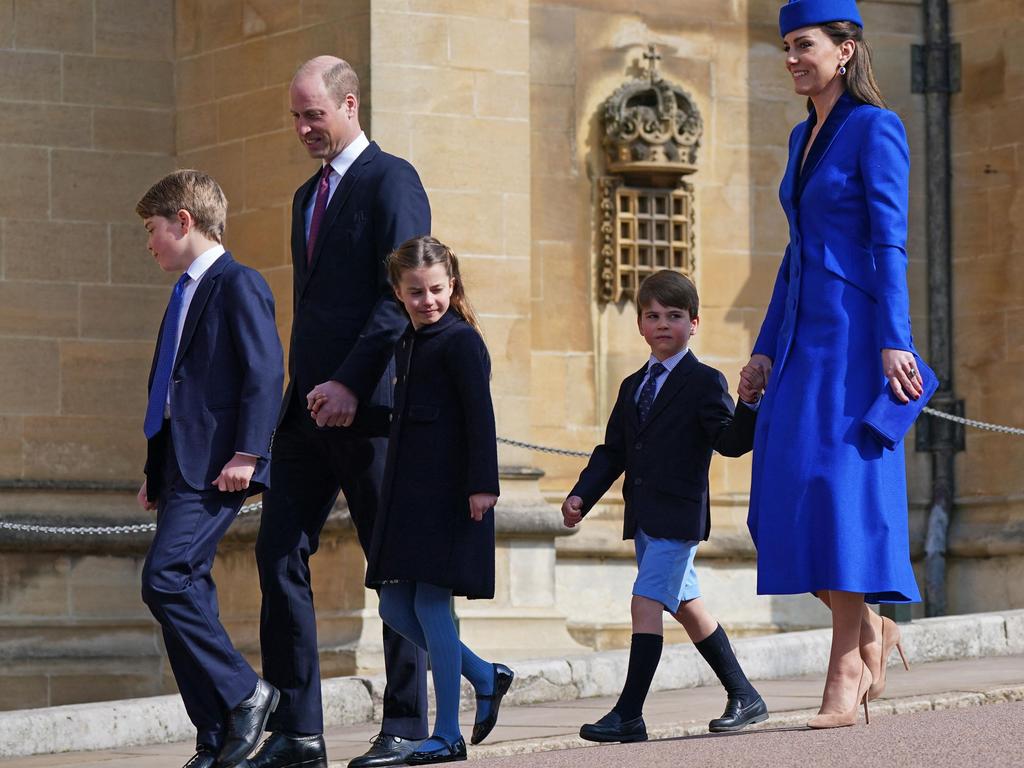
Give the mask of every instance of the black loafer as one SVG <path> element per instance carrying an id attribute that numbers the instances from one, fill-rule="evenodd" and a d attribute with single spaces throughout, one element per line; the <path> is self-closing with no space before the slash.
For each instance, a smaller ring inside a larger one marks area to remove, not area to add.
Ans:
<path id="1" fill-rule="evenodd" d="M 437 736 L 432 736 L 433 740 L 442 742 L 444 746 L 436 750 L 428 751 L 414 751 L 407 759 L 406 765 L 424 765 L 467 760 L 467 749 L 464 739 L 460 737 L 455 743 L 451 744 Z"/>
<path id="2" fill-rule="evenodd" d="M 496 723 L 501 700 L 509 689 L 514 678 L 514 671 L 502 664 L 493 664 L 493 693 L 489 695 L 477 695 L 476 700 L 481 701 L 487 701 L 491 702 L 490 710 L 488 716 L 481 721 L 474 724 L 471 736 L 471 744 L 476 745 L 483 741 L 490 733 Z"/>
<path id="3" fill-rule="evenodd" d="M 234 708 L 228 715 L 228 726 L 226 738 L 217 759 L 217 768 L 232 768 L 240 763 L 255 747 L 264 730 L 269 716 L 277 707 L 280 697 L 279 691 L 264 680 L 258 679 L 256 687 L 252 695 Z"/>
<path id="4" fill-rule="evenodd" d="M 328 768 L 325 745 L 323 735 L 291 736 L 275 731 L 261 744 L 253 756 L 242 764 L 246 768 Z"/>
<path id="5" fill-rule="evenodd" d="M 617 712 L 613 711 L 604 716 L 594 724 L 583 724 L 578 735 L 585 740 L 604 743 L 611 742 L 619 742 L 626 743 L 644 741 L 648 739 L 645 723 L 641 715 L 629 720 L 623 721 Z"/>
<path id="6" fill-rule="evenodd" d="M 749 725 L 762 722 L 768 719 L 769 715 L 766 705 L 761 697 L 757 696 L 753 701 L 745 704 L 741 699 L 730 697 L 722 717 L 710 721 L 708 729 L 712 732 L 728 732 L 737 731 Z"/>
<path id="7" fill-rule="evenodd" d="M 195 755 L 182 767 L 185 768 L 214 768 L 217 764 L 217 758 L 216 751 L 210 748 L 199 747 Z"/>
<path id="8" fill-rule="evenodd" d="M 362 755 L 352 759 L 348 764 L 349 768 L 379 768 L 383 766 L 393 766 L 406 765 L 408 758 L 412 755 L 419 743 L 381 732 L 373 740 L 373 744 L 367 752 Z"/>

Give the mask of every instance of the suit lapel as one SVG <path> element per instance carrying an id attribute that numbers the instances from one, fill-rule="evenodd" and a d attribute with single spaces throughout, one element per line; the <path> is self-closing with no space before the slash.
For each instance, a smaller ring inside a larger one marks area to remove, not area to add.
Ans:
<path id="1" fill-rule="evenodd" d="M 355 187 L 366 166 L 380 151 L 375 142 L 371 142 L 347 170 L 340 181 L 331 198 L 321 223 L 318 238 L 315 244 L 311 262 L 307 277 L 315 271 L 321 256 L 326 239 L 325 235 L 330 230 L 346 203 L 352 191 Z"/>
<path id="2" fill-rule="evenodd" d="M 636 400 L 638 389 L 641 385 L 646 373 L 648 367 L 646 364 L 641 369 L 633 374 L 629 386 L 625 388 L 628 395 L 628 402 L 625 409 L 630 427 L 634 432 L 638 432 L 641 427 L 636 405 Z"/>
<path id="3" fill-rule="evenodd" d="M 319 179 L 320 171 L 316 172 L 300 189 L 293 202 L 292 221 L 292 249 L 294 281 L 300 294 L 310 271 L 306 266 L 305 209 Z"/>
<path id="4" fill-rule="evenodd" d="M 782 184 L 783 197 L 789 202 L 790 206 L 794 207 L 797 200 L 802 156 L 813 125 L 813 120 L 809 119 L 801 124 L 794 136 L 794 143 L 790 150 L 789 160 Z"/>
<path id="5" fill-rule="evenodd" d="M 832 109 L 814 141 L 799 176 L 797 195 L 801 195 L 811 177 L 832 145 L 856 107 L 859 103 L 845 91 Z"/>
<path id="6" fill-rule="evenodd" d="M 696 369 L 698 361 L 691 350 L 684 356 L 668 375 L 653 403 L 646 422 L 641 429 L 652 423 L 659 414 L 684 386 L 690 374 Z"/>
<path id="7" fill-rule="evenodd" d="M 219 276 L 232 260 L 230 253 L 225 252 L 210 267 L 201 279 L 189 305 L 172 370 L 176 369 L 188 348 L 196 329 L 199 320 Z"/>

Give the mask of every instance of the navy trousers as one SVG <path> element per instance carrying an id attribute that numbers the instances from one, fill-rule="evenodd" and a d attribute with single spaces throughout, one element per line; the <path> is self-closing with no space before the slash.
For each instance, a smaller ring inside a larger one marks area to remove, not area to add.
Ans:
<path id="1" fill-rule="evenodd" d="M 160 476 L 147 478 L 148 486 L 158 485 L 157 529 L 147 555 L 142 574 L 142 597 L 161 627 L 170 664 L 187 712 L 197 731 L 197 745 L 219 749 L 224 738 L 227 713 L 252 693 L 259 681 L 256 673 L 235 648 L 220 621 L 216 589 L 211 573 L 217 545 L 235 518 L 245 498 L 245 492 L 224 493 L 215 489 L 198 491 L 188 486 L 181 476 L 167 422 L 159 437 L 163 446 L 164 459 Z"/>
<path id="2" fill-rule="evenodd" d="M 260 631 L 264 678 L 282 692 L 279 706 L 268 722 L 268 730 L 302 734 L 323 733 L 323 720 L 316 622 L 310 580 L 309 559 L 318 549 L 320 532 L 340 492 L 344 494 L 363 552 L 368 551 L 379 501 L 387 444 L 386 439 L 357 437 L 343 429 L 318 429 L 303 405 L 294 397 L 273 441 L 270 488 L 264 493 L 262 518 L 256 549 L 263 598 Z M 427 708 L 426 653 L 384 624 L 383 645 L 387 681 L 381 732 L 411 740 L 421 740 L 428 736 Z"/>

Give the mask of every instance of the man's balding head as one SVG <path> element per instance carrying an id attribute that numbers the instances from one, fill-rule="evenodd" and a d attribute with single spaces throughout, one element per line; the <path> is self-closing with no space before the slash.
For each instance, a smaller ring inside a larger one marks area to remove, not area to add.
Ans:
<path id="1" fill-rule="evenodd" d="M 349 94 L 355 96 L 357 102 L 360 97 L 358 76 L 349 63 L 340 58 L 327 55 L 322 55 L 309 60 L 300 66 L 293 77 L 293 84 L 300 79 L 311 78 L 319 78 L 333 100 L 340 106 Z"/>

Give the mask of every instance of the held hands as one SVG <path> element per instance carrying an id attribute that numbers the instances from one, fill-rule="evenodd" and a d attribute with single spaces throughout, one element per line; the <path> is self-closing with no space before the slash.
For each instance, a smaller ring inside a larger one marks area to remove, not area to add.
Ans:
<path id="1" fill-rule="evenodd" d="M 498 499 L 497 495 L 485 493 L 476 493 L 469 496 L 470 515 L 473 520 L 478 522 L 482 520 L 485 513 L 489 510 L 494 507 Z"/>
<path id="2" fill-rule="evenodd" d="M 144 480 L 137 495 L 137 500 L 140 506 L 145 510 L 152 511 L 157 509 L 157 504 L 154 502 L 149 500 L 147 489 L 148 481 Z"/>
<path id="3" fill-rule="evenodd" d="M 902 403 L 907 403 L 912 399 L 917 400 L 923 393 L 923 387 L 913 354 L 909 351 L 885 348 L 881 350 L 882 360 L 882 368 L 893 392 Z"/>
<path id="4" fill-rule="evenodd" d="M 318 427 L 349 427 L 353 422 L 358 405 L 358 397 L 344 385 L 334 380 L 329 380 L 314 387 L 307 395 L 307 408 Z"/>
<path id="5" fill-rule="evenodd" d="M 215 486 L 222 492 L 235 492 L 244 490 L 248 488 L 257 462 L 257 457 L 236 453 L 224 466 L 217 478 L 211 484 Z"/>
<path id="6" fill-rule="evenodd" d="M 764 355 L 754 353 L 745 367 L 741 370 L 738 394 L 743 401 L 749 403 L 754 403 L 758 401 L 762 392 L 765 388 L 771 373 L 772 363 L 771 359 Z"/>
<path id="7" fill-rule="evenodd" d="M 581 522 L 583 515 L 582 509 L 583 507 L 583 501 L 581 497 L 577 496 L 569 496 L 563 503 L 561 509 L 563 516 L 563 523 L 565 527 L 572 528 Z"/>

